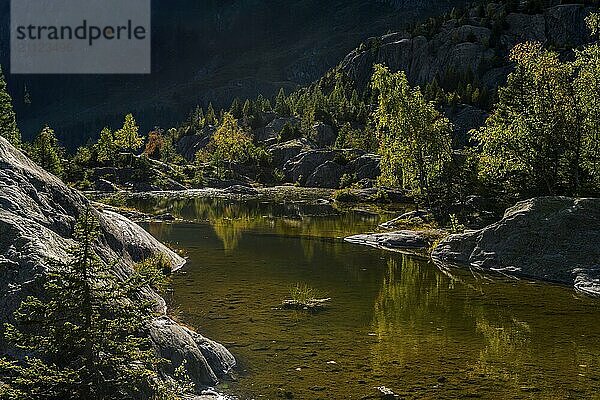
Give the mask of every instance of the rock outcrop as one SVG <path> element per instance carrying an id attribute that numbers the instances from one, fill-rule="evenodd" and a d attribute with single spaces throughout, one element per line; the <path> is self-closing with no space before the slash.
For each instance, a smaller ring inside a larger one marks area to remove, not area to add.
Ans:
<path id="1" fill-rule="evenodd" d="M 440 237 L 440 233 L 436 231 L 422 231 L 403 230 L 394 232 L 370 234 L 364 234 L 356 235 L 345 238 L 346 242 L 363 245 L 386 250 L 420 255 L 424 255 L 433 244 L 436 239 Z"/>
<path id="2" fill-rule="evenodd" d="M 525 41 L 537 41 L 551 44 L 556 49 L 569 49 L 588 42 L 589 38 L 584 18 L 596 8 L 579 4 L 557 5 L 535 15 L 520 13 L 506 13 L 503 5 L 490 3 L 486 5 L 488 17 L 477 16 L 475 12 L 465 21 L 449 19 L 429 38 L 402 33 L 389 34 L 378 38 L 372 38 L 364 45 L 350 53 L 339 66 L 361 87 L 366 87 L 372 73 L 373 65 L 379 63 L 385 64 L 393 71 L 404 70 L 412 84 L 424 85 L 436 79 L 441 80 L 472 75 L 487 88 L 493 89 L 503 82 L 511 67 L 503 60 L 515 44 Z M 487 25 L 490 19 L 505 20 L 504 29 L 495 35 Z"/>
<path id="3" fill-rule="evenodd" d="M 572 286 L 582 292 L 593 295 L 600 295 L 600 199 L 579 199 L 560 197 L 542 197 L 521 202 L 507 210 L 502 220 L 483 229 L 450 236 L 439 244 L 433 252 L 432 257 L 437 264 L 444 268 L 461 267 L 531 279 L 556 282 Z"/>
<path id="4" fill-rule="evenodd" d="M 211 125 L 205 127 L 197 134 L 195 134 L 184 136 L 176 143 L 176 151 L 180 154 L 188 161 L 194 161 L 197 152 L 205 148 L 209 144 L 210 140 L 216 131 L 215 127 Z"/>
<path id="5" fill-rule="evenodd" d="M 295 139 L 285 142 L 273 145 L 268 148 L 268 151 L 272 158 L 272 163 L 275 168 L 282 169 L 286 162 L 303 152 L 311 149 L 312 147 L 307 138 L 301 138 L 299 139 Z"/>
<path id="6" fill-rule="evenodd" d="M 68 258 L 66 251 L 73 243 L 72 236 L 77 216 L 91 204 L 85 197 L 36 165 L 0 136 L 0 323 L 12 321 L 13 313 L 26 296 L 41 293 L 40 278 L 47 272 L 48 260 Z M 215 384 L 219 378 L 235 365 L 234 357 L 223 347 L 175 323 L 166 316 L 165 301 L 157 294 L 148 290 L 144 295 L 156 301 L 158 309 L 162 309 L 163 317 L 156 320 L 149 328 L 149 334 L 156 346 L 157 352 L 164 357 L 171 359 L 176 368 L 185 358 L 190 375 L 197 387 Z M 100 226 L 100 236 L 94 250 L 103 261 L 114 264 L 113 273 L 122 280 L 133 272 L 133 264 L 161 252 L 169 258 L 174 269 L 181 267 L 186 261 L 155 239 L 143 229 L 126 218 L 111 211 L 96 211 Z M 0 337 L 0 353 L 18 354 L 17 350 L 9 347 Z"/>
<path id="7" fill-rule="evenodd" d="M 340 188 L 342 178 L 345 174 L 352 180 L 357 182 L 364 179 L 368 179 L 375 180 L 380 174 L 380 157 L 372 154 L 368 154 L 360 150 L 330 150 L 321 149 L 305 151 L 300 153 L 286 162 L 283 168 L 283 171 L 288 182 L 296 183 L 297 182 L 304 186 L 322 188 L 330 188 L 335 189 Z"/>
<path id="8" fill-rule="evenodd" d="M 300 124 L 300 120 L 295 117 L 284 118 L 286 117 L 279 117 L 267 124 L 264 128 L 255 130 L 253 132 L 254 140 L 258 143 L 263 144 L 268 146 L 276 144 L 281 133 L 284 127 L 288 126 L 294 128 L 298 127 Z"/>

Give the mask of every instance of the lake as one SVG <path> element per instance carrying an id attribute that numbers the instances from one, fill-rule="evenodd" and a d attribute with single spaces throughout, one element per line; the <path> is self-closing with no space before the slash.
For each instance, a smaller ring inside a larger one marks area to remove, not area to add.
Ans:
<path id="1" fill-rule="evenodd" d="M 134 206 L 142 211 L 169 212 L 188 221 L 179 223 L 152 223 L 144 225 L 154 236 L 184 251 L 189 263 L 174 275 L 168 300 L 179 320 L 227 346 L 240 363 L 233 377 L 218 388 L 239 398 L 352 399 L 380 398 L 375 387 L 386 386 L 404 399 L 525 399 L 600 398 L 600 302 L 581 296 L 568 288 L 544 283 L 476 275 L 461 270 L 450 276 L 425 259 L 344 243 L 341 237 L 376 230 L 378 224 L 394 217 L 394 211 L 338 209 L 327 204 L 284 203 L 198 198 L 186 199 L 136 200 Z M 326 310 L 316 313 L 282 310 L 280 304 L 298 282 L 308 285 L 332 300 Z"/>

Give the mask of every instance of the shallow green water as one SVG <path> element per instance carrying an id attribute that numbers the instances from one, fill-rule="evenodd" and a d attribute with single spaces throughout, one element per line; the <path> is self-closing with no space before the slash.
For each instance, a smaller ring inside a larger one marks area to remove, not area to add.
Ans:
<path id="1" fill-rule="evenodd" d="M 225 383 L 220 388 L 241 398 L 360 399 L 377 394 L 373 387 L 384 385 L 405 398 L 424 399 L 466 398 L 515 399 L 600 398 L 600 312 L 597 301 L 577 296 L 571 289 L 546 284 L 466 276 L 451 278 L 425 260 L 344 243 L 338 237 L 371 230 L 391 215 L 336 211 L 329 206 L 275 205 L 254 202 L 244 203 L 226 200 L 183 200 L 158 203 L 153 201 L 135 204 L 142 209 L 162 209 L 197 223 L 147 224 L 150 233 L 185 250 L 190 263 L 174 277 L 171 301 L 183 321 L 206 335 L 227 345 L 240 362 L 236 379 Z M 314 315 L 280 310 L 276 307 L 288 294 L 291 285 L 305 282 L 333 299 L 328 310 Z"/>

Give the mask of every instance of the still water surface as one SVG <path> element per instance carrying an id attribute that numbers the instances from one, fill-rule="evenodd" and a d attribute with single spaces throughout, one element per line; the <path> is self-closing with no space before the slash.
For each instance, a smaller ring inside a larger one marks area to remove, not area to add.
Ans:
<path id="1" fill-rule="evenodd" d="M 600 399 L 600 302 L 579 296 L 569 289 L 553 285 L 466 275 L 450 277 L 426 260 L 344 243 L 339 237 L 373 230 L 393 214 L 337 210 L 328 205 L 274 204 L 215 199 L 137 201 L 135 206 L 143 210 L 167 211 L 192 222 L 145 225 L 153 235 L 185 251 L 190 262 L 174 278 L 171 302 L 184 322 L 227 346 L 241 363 L 235 379 L 224 383 L 221 389 L 240 398 L 361 399 L 376 395 L 374 387 L 385 386 L 407 399 L 446 399 L 473 398 L 496 399 Z M 279 310 L 278 305 L 288 296 L 290 287 L 302 281 L 332 299 L 329 309 L 317 314 Z"/>

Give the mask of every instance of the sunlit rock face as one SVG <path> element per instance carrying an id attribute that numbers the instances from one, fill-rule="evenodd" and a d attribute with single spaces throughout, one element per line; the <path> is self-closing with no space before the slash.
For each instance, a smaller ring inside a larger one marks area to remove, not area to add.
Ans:
<path id="1" fill-rule="evenodd" d="M 0 136 L 0 323 L 13 322 L 13 313 L 27 295 L 42 295 L 42 277 L 46 273 L 50 260 L 64 260 L 68 257 L 67 249 L 74 244 L 72 237 L 77 216 L 91 205 L 85 197 L 36 165 Z M 149 328 L 149 334 L 161 356 L 171 360 L 176 366 L 187 360 L 191 377 L 198 386 L 214 384 L 220 375 L 232 368 L 235 363 L 233 356 L 223 347 L 179 325 L 164 316 L 155 321 Z M 100 224 L 100 237 L 93 249 L 103 261 L 113 266 L 112 272 L 123 280 L 132 273 L 134 264 L 159 253 L 166 254 L 175 269 L 181 267 L 185 261 L 137 225 L 124 217 L 109 211 L 95 212 Z M 166 312 L 165 301 L 157 294 L 149 290 L 143 294 L 156 301 L 159 311 Z M 0 336 L 0 352 L 20 356 L 18 350 L 9 347 Z"/>
<path id="2" fill-rule="evenodd" d="M 502 4 L 488 3 L 485 13 L 493 19 L 503 15 L 506 22 L 501 32 L 492 32 L 485 19 L 478 15 L 476 9 L 472 9 L 467 20 L 460 22 L 455 19 L 449 19 L 435 32 L 429 37 L 404 33 L 394 33 L 369 40 L 366 45 L 351 52 L 339 66 L 364 88 L 368 84 L 374 64 L 381 63 L 386 65 L 394 71 L 404 70 L 412 84 L 424 85 L 436 79 L 440 81 L 450 80 L 470 75 L 485 88 L 493 89 L 502 84 L 511 68 L 505 60 L 509 52 L 516 44 L 526 41 L 536 41 L 548 44 L 557 49 L 569 49 L 584 44 L 590 40 L 585 23 L 585 17 L 596 8 L 579 4 L 553 5 L 549 2 L 549 8 L 538 14 L 531 15 L 523 13 L 506 13 Z M 393 3 L 407 3 L 401 0 Z"/>
<path id="3" fill-rule="evenodd" d="M 600 295 L 600 199 L 578 199 L 562 197 L 541 197 L 521 202 L 507 210 L 502 220 L 483 229 L 450 236 L 439 244 L 434 251 L 432 257 L 443 268 L 461 267 L 527 278 L 561 283 L 573 286 L 578 290 L 591 295 Z"/>

